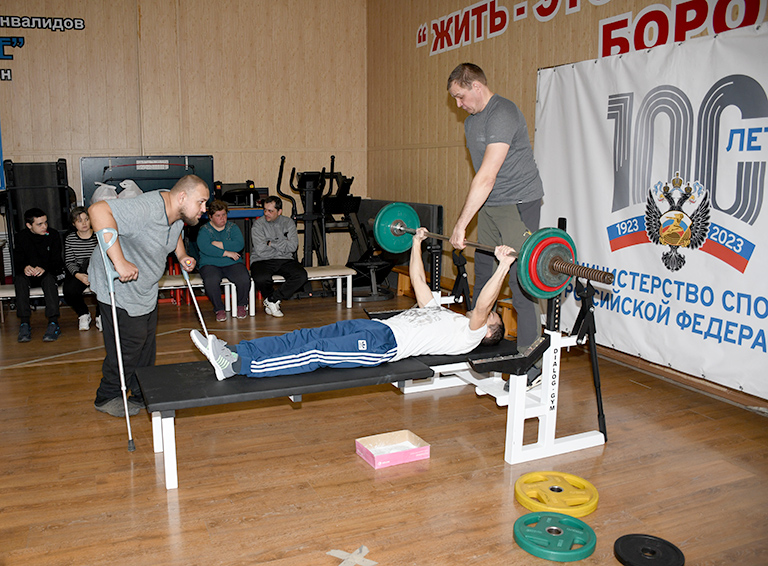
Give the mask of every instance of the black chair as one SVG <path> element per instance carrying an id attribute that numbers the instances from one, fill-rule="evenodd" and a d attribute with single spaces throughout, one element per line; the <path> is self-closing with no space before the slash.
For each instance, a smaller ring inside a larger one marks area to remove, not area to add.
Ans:
<path id="1" fill-rule="evenodd" d="M 24 214 L 26 210 L 37 207 L 46 212 L 50 229 L 62 233 L 70 228 L 69 217 L 70 208 L 76 204 L 76 194 L 68 184 L 67 164 L 65 158 L 54 162 L 15 163 L 7 159 L 3 163 L 6 180 L 6 191 L 0 194 L 0 212 L 5 218 L 8 234 L 8 247 L 10 255 L 12 273 L 15 278 L 14 245 L 15 235 L 25 228 Z"/>

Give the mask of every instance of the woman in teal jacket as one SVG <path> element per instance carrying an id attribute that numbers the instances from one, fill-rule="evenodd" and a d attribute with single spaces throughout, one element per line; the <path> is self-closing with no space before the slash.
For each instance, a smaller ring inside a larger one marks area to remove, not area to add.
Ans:
<path id="1" fill-rule="evenodd" d="M 197 241 L 200 257 L 198 265 L 206 293 L 214 308 L 217 322 L 225 321 L 227 317 L 221 294 L 221 280 L 225 277 L 235 285 L 237 294 L 237 318 L 245 318 L 251 279 L 241 254 L 244 248 L 244 239 L 241 231 L 235 224 L 227 221 L 228 211 L 227 203 L 215 199 L 208 209 L 210 221 L 199 230 Z"/>

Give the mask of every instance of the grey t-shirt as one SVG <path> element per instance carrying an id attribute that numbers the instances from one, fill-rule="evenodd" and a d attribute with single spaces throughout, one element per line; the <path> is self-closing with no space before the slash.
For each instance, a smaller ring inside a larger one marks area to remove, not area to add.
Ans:
<path id="1" fill-rule="evenodd" d="M 126 260 L 136 265 L 139 271 L 138 280 L 122 283 L 116 278 L 114 282 L 116 306 L 127 311 L 130 316 L 143 316 L 153 311 L 157 305 L 158 293 L 158 283 L 166 268 L 167 255 L 176 249 L 184 223 L 180 219 L 169 226 L 164 201 L 159 191 L 151 191 L 130 199 L 115 199 L 107 201 L 117 224 L 119 242 Z M 109 288 L 100 249 L 97 247 L 92 255 L 88 271 L 91 289 L 95 292 L 100 302 L 110 304 Z"/>
<path id="2" fill-rule="evenodd" d="M 474 168 L 476 172 L 480 169 L 487 145 L 501 142 L 510 146 L 506 157 L 498 173 L 493 189 L 485 203 L 486 206 L 500 206 L 532 202 L 542 198 L 544 193 L 541 179 L 535 162 L 524 116 L 513 102 L 495 94 L 482 111 L 466 118 L 464 123 L 466 144 L 470 152 Z"/>

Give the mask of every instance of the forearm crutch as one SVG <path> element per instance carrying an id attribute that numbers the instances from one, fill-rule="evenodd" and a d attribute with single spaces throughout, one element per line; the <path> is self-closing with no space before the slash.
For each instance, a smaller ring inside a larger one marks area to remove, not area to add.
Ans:
<path id="1" fill-rule="evenodd" d="M 203 330 L 205 335 L 206 339 L 208 338 L 208 332 L 193 289 L 189 277 L 188 273 L 182 266 L 181 270 L 193 300 Z"/>
<path id="2" fill-rule="evenodd" d="M 119 276 L 107 254 L 107 250 L 117 241 L 117 231 L 111 228 L 104 228 L 96 233 L 106 273 L 110 296 L 113 325 L 115 337 L 116 349 L 122 395 L 128 435 L 128 451 L 135 451 L 135 445 L 132 435 L 127 397 L 127 391 L 125 379 L 120 337 L 114 289 L 114 282 Z M 104 234 L 108 234 L 112 236 L 109 242 L 105 241 Z"/>

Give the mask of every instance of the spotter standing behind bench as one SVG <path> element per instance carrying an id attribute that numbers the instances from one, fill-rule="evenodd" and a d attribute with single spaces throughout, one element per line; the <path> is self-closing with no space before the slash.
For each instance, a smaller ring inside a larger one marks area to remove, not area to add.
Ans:
<path id="1" fill-rule="evenodd" d="M 211 333 L 207 339 L 197 330 L 190 331 L 192 340 L 211 363 L 219 380 L 239 374 L 255 377 L 267 377 L 308 372 L 323 366 L 344 368 L 377 365 L 419 355 L 459 355 L 469 352 L 480 344 L 491 345 L 498 343 L 504 337 L 504 327 L 500 317 L 493 308 L 510 266 L 517 259 L 509 254 L 514 250 L 507 246 L 499 246 L 494 250 L 499 265 L 477 299 L 474 310 L 462 315 L 440 306 L 435 299 L 427 283 L 421 255 L 421 243 L 427 236 L 427 230 L 422 227 L 414 235 L 411 251 L 409 271 L 418 306 L 385 320 L 354 319 L 341 321 L 324 327 L 300 329 L 284 335 L 243 341 L 231 348 Z"/>

